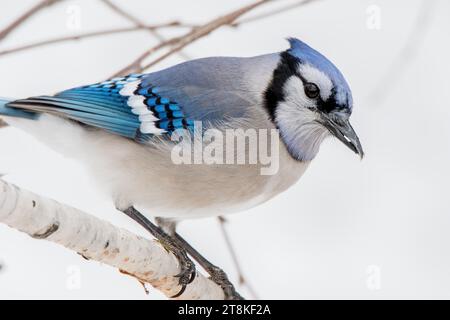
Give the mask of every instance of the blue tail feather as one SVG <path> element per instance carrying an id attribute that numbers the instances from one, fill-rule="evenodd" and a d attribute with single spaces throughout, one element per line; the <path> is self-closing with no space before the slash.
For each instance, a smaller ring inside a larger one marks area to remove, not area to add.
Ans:
<path id="1" fill-rule="evenodd" d="M 0 118 L 1 116 L 20 117 L 18 118 L 35 119 L 38 115 L 35 113 L 22 110 L 16 108 L 8 107 L 7 104 L 13 100 L 8 99 L 0 98 Z"/>

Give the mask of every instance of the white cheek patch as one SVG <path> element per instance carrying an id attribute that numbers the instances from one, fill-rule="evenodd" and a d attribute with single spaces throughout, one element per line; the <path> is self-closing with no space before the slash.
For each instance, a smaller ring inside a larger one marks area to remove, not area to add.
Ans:
<path id="1" fill-rule="evenodd" d="M 283 140 L 291 154 L 297 159 L 304 161 L 310 161 L 315 157 L 319 149 L 321 143 L 328 134 L 328 130 L 317 122 L 319 114 L 315 111 L 316 105 L 315 101 L 307 97 L 304 91 L 302 80 L 296 76 L 291 76 L 285 83 L 283 87 L 284 100 L 277 105 L 276 112 L 276 121 L 280 131 Z"/>
<path id="2" fill-rule="evenodd" d="M 281 136 L 289 151 L 295 158 L 304 161 L 310 161 L 315 157 L 319 150 L 320 144 L 328 134 L 328 130 L 317 122 L 318 116 L 316 112 L 303 107 L 299 107 L 288 100 L 279 103 L 276 112 L 276 119 L 278 127 L 279 127 Z"/>
<path id="3" fill-rule="evenodd" d="M 310 65 L 306 64 L 301 64 L 298 69 L 299 73 L 309 82 L 316 84 L 320 90 L 320 95 L 323 101 L 326 101 L 330 96 L 332 92 L 333 84 L 329 77 L 326 74 Z"/>
<path id="4" fill-rule="evenodd" d="M 315 108 L 315 103 L 309 98 L 305 95 L 303 84 L 301 79 L 296 76 L 291 76 L 285 83 L 283 87 L 285 101 L 290 102 L 290 104 L 295 105 L 302 108 Z"/>

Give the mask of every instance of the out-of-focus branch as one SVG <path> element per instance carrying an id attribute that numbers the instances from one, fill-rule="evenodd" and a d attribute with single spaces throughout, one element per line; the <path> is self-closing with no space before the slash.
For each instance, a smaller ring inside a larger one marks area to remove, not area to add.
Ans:
<path id="1" fill-rule="evenodd" d="M 188 45 L 197 40 L 201 38 L 210 34 L 210 33 L 223 26 L 232 24 L 236 19 L 248 12 L 263 4 L 273 1 L 274 0 L 259 0 L 259 1 L 234 11 L 224 16 L 219 17 L 204 25 L 194 29 L 190 32 L 184 36 L 178 38 L 175 45 L 167 52 L 161 56 L 146 64 L 141 68 L 144 70 L 149 68 L 161 61 L 165 59 L 175 53 L 181 50 Z"/>
<path id="2" fill-rule="evenodd" d="M 80 254 L 87 259 L 101 262 L 119 269 L 123 273 L 134 277 L 142 283 L 148 283 L 169 297 L 175 295 L 180 289 L 176 275 L 179 271 L 178 263 L 175 257 L 164 249 L 158 242 L 145 239 L 81 211 L 21 189 L 0 179 L 0 223 L 4 223 L 15 229 L 26 233 L 35 239 L 44 239 L 61 245 Z M 192 283 L 188 285 L 185 291 L 178 299 L 224 299 L 223 290 L 215 283 L 199 273 Z"/>
<path id="3" fill-rule="evenodd" d="M 300 0 L 302 1 L 297 1 L 295 2 L 274 10 L 250 17 L 243 19 L 241 19 L 232 24 L 231 25 L 231 26 L 236 27 L 241 26 L 241 25 L 253 22 L 274 16 L 297 8 L 310 3 L 320 1 L 318 0 Z"/>
<path id="4" fill-rule="evenodd" d="M 24 23 L 31 17 L 36 14 L 43 9 L 48 7 L 59 1 L 64 1 L 62 0 L 42 0 L 27 10 L 3 29 L 0 32 L 0 41 L 4 39 Z M 9 125 L 0 119 L 0 128 L 6 127 Z"/>
<path id="5" fill-rule="evenodd" d="M 136 26 L 144 26 L 145 24 L 139 20 L 139 19 L 132 15 L 127 12 L 109 0 L 101 0 L 103 3 L 116 13 L 132 23 Z"/>
<path id="6" fill-rule="evenodd" d="M 63 0 L 43 0 L 38 3 L 26 11 L 10 24 L 0 32 L 0 40 L 2 40 L 31 17 L 37 13 L 41 10 L 57 2 Z"/>
<path id="7" fill-rule="evenodd" d="M 0 56 L 35 48 L 53 44 L 70 41 L 74 41 L 83 39 L 116 34 L 136 31 L 145 30 L 155 30 L 159 29 L 172 27 L 187 28 L 191 28 L 194 26 L 192 26 L 176 21 L 157 25 L 148 25 L 131 27 L 121 28 L 117 28 L 105 30 L 83 33 L 78 34 L 74 35 L 55 38 L 23 45 L 14 48 L 2 50 L 0 52 Z"/>
<path id="8" fill-rule="evenodd" d="M 116 13 L 136 26 L 141 26 L 146 25 L 136 17 L 126 11 L 109 0 L 101 0 L 103 3 Z M 165 38 L 159 33 L 157 29 L 153 29 L 149 30 L 149 32 L 152 36 L 156 38 L 159 42 L 164 42 Z M 186 54 L 180 51 L 179 56 L 183 59 L 188 60 L 189 58 Z"/>
<path id="9" fill-rule="evenodd" d="M 193 29 L 185 35 L 179 37 L 175 37 L 160 43 L 152 48 L 146 50 L 133 61 L 112 76 L 118 76 L 134 72 L 139 72 L 150 67 L 163 60 L 175 53 L 181 50 L 188 45 L 201 38 L 209 34 L 222 26 L 231 24 L 238 18 L 248 12 L 266 3 L 273 1 L 274 0 L 258 0 L 256 2 L 233 11 L 223 16 L 217 18 L 205 24 Z M 148 63 L 143 65 L 142 63 L 147 57 L 163 48 L 168 46 L 172 46 L 169 50 L 161 56 Z"/>
<path id="10" fill-rule="evenodd" d="M 231 242 L 226 226 L 227 220 L 223 217 L 219 215 L 218 220 L 221 231 L 231 256 L 237 272 L 238 273 L 239 285 L 247 287 L 248 290 L 251 295 L 252 299 L 259 299 L 258 295 L 253 287 L 249 282 L 244 275 L 237 256 L 236 251 L 234 247 Z"/>

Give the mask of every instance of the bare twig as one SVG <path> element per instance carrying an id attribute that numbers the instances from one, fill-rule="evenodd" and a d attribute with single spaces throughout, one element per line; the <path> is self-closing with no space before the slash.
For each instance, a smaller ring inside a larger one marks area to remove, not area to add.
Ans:
<path id="1" fill-rule="evenodd" d="M 319 0 L 301 0 L 274 10 L 250 17 L 243 19 L 241 19 L 232 24 L 231 25 L 231 26 L 236 27 L 263 19 L 283 13 L 313 2 L 317 2 Z"/>
<path id="2" fill-rule="evenodd" d="M 146 25 L 136 17 L 127 12 L 126 11 L 109 0 L 101 0 L 103 3 L 116 13 L 132 23 L 136 26 L 141 26 Z M 155 29 L 151 29 L 153 30 L 149 30 L 150 34 L 156 38 L 159 42 L 164 42 L 166 39 Z M 180 57 L 183 59 L 188 60 L 189 58 L 185 53 L 181 52 L 179 52 Z"/>
<path id="3" fill-rule="evenodd" d="M 0 32 L 0 40 L 2 40 L 12 32 L 26 21 L 32 16 L 41 10 L 61 0 L 43 0 L 38 3 L 25 12 Z"/>
<path id="4" fill-rule="evenodd" d="M 113 75 L 110 77 L 115 77 L 125 75 L 129 73 L 138 72 L 142 71 L 143 69 L 141 65 L 141 63 L 145 58 L 164 47 L 167 46 L 176 41 L 176 39 L 171 39 L 160 43 L 157 45 L 149 49 L 144 52 L 139 56 L 131 63 L 117 72 Z"/>
<path id="5" fill-rule="evenodd" d="M 227 230 L 226 229 L 226 224 L 228 221 L 224 217 L 220 216 L 218 218 L 220 228 L 226 244 L 231 256 L 236 270 L 238 274 L 239 284 L 246 287 L 251 295 L 253 299 L 259 299 L 258 295 L 251 284 L 249 283 L 244 275 L 238 259 L 236 253 L 236 251 L 233 246 Z"/>
<path id="6" fill-rule="evenodd" d="M 38 3 L 26 11 L 12 22 L 6 27 L 0 31 L 0 41 L 4 39 L 25 22 L 31 17 L 43 9 L 47 7 L 52 5 L 58 1 L 63 1 L 61 0 L 43 0 Z M 0 119 L 0 128 L 6 127 L 9 125 Z"/>
<path id="7" fill-rule="evenodd" d="M 225 25 L 230 25 L 238 18 L 246 13 L 263 4 L 273 1 L 274 0 L 259 0 L 259 1 L 234 11 L 224 16 L 219 17 L 204 25 L 194 29 L 190 32 L 184 36 L 178 38 L 175 45 L 167 52 L 161 56 L 146 64 L 141 68 L 144 70 L 149 68 L 168 57 L 182 49 L 193 42 L 209 34 L 215 30 Z"/>
<path id="8" fill-rule="evenodd" d="M 0 56 L 35 48 L 58 43 L 70 41 L 74 41 L 89 38 L 108 35 L 137 31 L 144 30 L 154 30 L 164 28 L 174 27 L 187 28 L 192 28 L 193 26 L 180 23 L 180 22 L 175 21 L 158 25 L 137 26 L 133 27 L 117 28 L 105 30 L 83 33 L 74 35 L 55 38 L 28 44 L 9 49 L 4 50 L 0 51 Z"/>
<path id="9" fill-rule="evenodd" d="M 134 277 L 142 283 L 148 283 L 169 297 L 175 295 L 180 289 L 176 275 L 179 271 L 179 266 L 176 258 L 163 247 L 159 242 L 145 239 L 81 211 L 21 189 L 0 179 L 0 223 L 4 223 L 15 229 L 26 233 L 35 239 L 46 240 L 59 244 L 78 253 L 87 259 L 98 261 L 119 269 L 123 273 Z M 216 284 L 199 273 L 192 283 L 188 285 L 185 291 L 178 299 L 224 299 L 224 291 Z"/>
<path id="10" fill-rule="evenodd" d="M 112 2 L 108 0 L 101 0 L 104 4 L 119 15 L 123 17 L 127 20 L 131 22 L 136 26 L 143 26 L 146 25 L 137 18 L 127 12 Z"/>
<path id="11" fill-rule="evenodd" d="M 209 34 L 215 30 L 225 25 L 230 25 L 238 18 L 244 14 L 261 5 L 274 0 L 259 0 L 251 4 L 241 8 L 223 16 L 217 18 L 207 23 L 192 30 L 183 36 L 175 37 L 160 43 L 157 45 L 145 51 L 124 68 L 123 68 L 112 76 L 118 76 L 132 72 L 139 72 L 152 66 L 182 49 L 193 42 Z M 141 65 L 143 61 L 150 55 L 167 46 L 172 46 L 169 51 L 151 62 L 144 65 Z"/>

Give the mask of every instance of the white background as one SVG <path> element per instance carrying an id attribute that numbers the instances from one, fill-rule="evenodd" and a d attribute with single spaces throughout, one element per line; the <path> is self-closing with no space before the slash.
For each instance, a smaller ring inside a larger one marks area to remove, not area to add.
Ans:
<path id="1" fill-rule="evenodd" d="M 323 0 L 235 29 L 226 27 L 188 47 L 185 52 L 193 57 L 220 55 L 249 56 L 284 50 L 287 46 L 286 37 L 295 36 L 305 41 L 333 60 L 345 75 L 353 90 L 355 103 L 352 121 L 366 150 L 366 157 L 362 162 L 336 139 L 324 142 L 318 156 L 298 184 L 271 201 L 252 210 L 229 217 L 229 229 L 246 276 L 262 298 L 450 298 L 450 224 L 449 177 L 450 95 L 448 75 L 450 71 L 449 18 L 450 3 L 446 1 L 400 1 Z M 165 298 L 153 289 L 148 297 L 138 282 L 107 266 L 84 260 L 75 253 L 45 241 L 38 241 L 0 224 L 0 261 L 5 265 L 0 274 L 0 298 L 83 298 L 160 299 Z M 153 44 L 155 40 L 147 32 L 136 32 L 57 45 L 0 57 L 0 96 L 19 98 L 49 93 L 105 79 Z M 115 211 L 110 200 L 91 185 L 89 178 L 78 164 L 51 151 L 29 136 L 12 128 L 0 129 L 0 172 L 8 174 L 3 178 L 22 187 L 80 208 L 140 234 L 146 234 L 126 217 Z M 97 1 L 63 1 L 41 13 L 0 44 L 3 49 L 46 38 L 114 27 L 131 25 Z M 123 7 L 150 24 L 180 19 L 185 22 L 200 23 L 243 5 L 250 1 L 175 1 L 116 1 Z M 183 222 L 179 231 L 207 257 L 227 270 L 234 281 L 236 275 L 215 218 Z M 1 1 L 0 8 L 0 27 L 4 26 L 36 1 Z M 369 5 L 377 5 L 381 11 L 381 30 L 367 28 Z M 71 12 L 79 10 L 80 29 L 72 29 Z M 180 56 L 174 56 L 154 68 L 158 69 L 181 61 Z M 253 13 L 266 12 L 283 3 L 279 2 Z M 423 19 L 416 20 L 420 12 L 431 12 Z M 247 296 L 245 287 L 239 290 Z"/>

